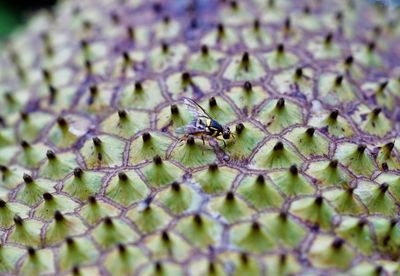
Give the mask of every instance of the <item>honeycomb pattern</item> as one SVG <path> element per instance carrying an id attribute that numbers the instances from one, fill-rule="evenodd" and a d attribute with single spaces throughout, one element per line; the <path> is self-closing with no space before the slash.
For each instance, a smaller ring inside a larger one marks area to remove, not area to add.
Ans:
<path id="1" fill-rule="evenodd" d="M 33 17 L 25 29 L 17 33 L 2 45 L 0 87 L 0 273 L 22 274 L 143 275 L 275 275 L 311 274 L 396 275 L 400 273 L 400 155 L 400 46 L 399 10 L 355 1 L 285 1 L 281 0 L 209 1 L 79 0 L 64 1 L 51 11 L 43 11 Z M 192 119 L 183 102 L 184 97 L 195 99 L 217 121 L 230 127 L 234 136 L 224 144 L 214 139 L 182 139 L 174 130 L 189 123 Z"/>

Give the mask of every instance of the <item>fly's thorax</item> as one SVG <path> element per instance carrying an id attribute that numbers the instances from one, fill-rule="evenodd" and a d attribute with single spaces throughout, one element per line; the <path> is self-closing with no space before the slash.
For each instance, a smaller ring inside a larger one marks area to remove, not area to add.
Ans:
<path id="1" fill-rule="evenodd" d="M 216 121 L 212 119 L 210 119 L 208 126 L 207 124 L 208 135 L 215 137 L 217 137 L 221 135 L 223 133 L 223 129 L 221 125 Z"/>
<path id="2" fill-rule="evenodd" d="M 223 127 L 216 121 L 212 119 L 210 119 L 209 126 L 210 128 L 214 130 L 222 133 L 223 131 Z"/>

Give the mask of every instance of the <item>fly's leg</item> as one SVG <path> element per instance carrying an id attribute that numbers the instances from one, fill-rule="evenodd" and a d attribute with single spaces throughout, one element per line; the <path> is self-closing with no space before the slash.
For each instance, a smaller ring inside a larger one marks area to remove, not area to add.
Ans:
<path id="1" fill-rule="evenodd" d="M 219 141 L 222 141 L 224 143 L 224 147 L 225 149 L 227 145 L 226 144 L 225 140 L 218 137 L 215 138 Z"/>
<path id="2" fill-rule="evenodd" d="M 204 155 L 205 141 L 204 135 L 201 135 L 201 138 L 203 142 L 202 153 L 202 155 Z"/>
<path id="3" fill-rule="evenodd" d="M 179 137 L 178 143 L 180 143 L 188 139 L 189 137 L 189 135 L 185 134 L 185 135 L 180 138 Z"/>

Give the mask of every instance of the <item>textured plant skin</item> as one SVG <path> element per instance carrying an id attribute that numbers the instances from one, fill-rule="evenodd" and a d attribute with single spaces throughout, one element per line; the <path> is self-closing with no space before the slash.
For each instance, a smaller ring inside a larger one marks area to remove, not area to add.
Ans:
<path id="1" fill-rule="evenodd" d="M 281 0 L 211 1 L 74 0 L 61 2 L 52 12 L 41 12 L 32 18 L 25 29 L 12 36 L 3 46 L 0 58 L 0 255 L 0 274 L 165 275 L 382 275 L 400 275 L 400 135 L 400 27 L 398 11 L 360 1 L 285 1 Z M 184 103 L 184 98 L 192 98 L 220 123 L 230 127 L 233 137 L 224 144 L 214 139 L 182 139 L 174 131 L 193 120 Z"/>

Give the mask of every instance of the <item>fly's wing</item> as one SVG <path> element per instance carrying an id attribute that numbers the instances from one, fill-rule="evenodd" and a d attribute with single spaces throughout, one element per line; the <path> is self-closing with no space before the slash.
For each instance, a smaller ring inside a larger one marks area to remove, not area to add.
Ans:
<path id="1" fill-rule="evenodd" d="M 186 98 L 185 97 L 184 102 L 189 112 L 196 118 L 200 117 L 201 118 L 205 118 L 212 119 L 211 117 L 202 107 L 192 100 L 188 98 Z"/>
<path id="2" fill-rule="evenodd" d="M 175 128 L 175 133 L 181 135 L 185 134 L 187 133 L 186 128 L 187 130 L 187 126 L 183 126 L 181 127 L 180 127 L 176 129 Z"/>
<path id="3" fill-rule="evenodd" d="M 201 126 L 196 126 L 194 121 L 189 124 L 185 126 L 177 128 L 175 131 L 176 134 L 193 134 L 200 133 L 205 131 L 205 127 Z"/>
<path id="4" fill-rule="evenodd" d="M 184 102 L 188 110 L 194 117 L 194 119 L 187 125 L 176 129 L 174 133 L 181 134 L 194 134 L 201 133 L 206 131 L 206 120 L 211 118 L 203 108 L 192 100 L 185 97 Z"/>

